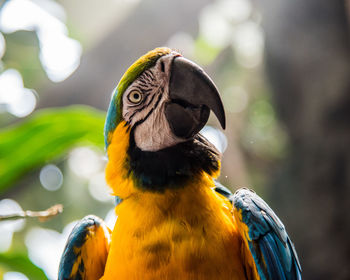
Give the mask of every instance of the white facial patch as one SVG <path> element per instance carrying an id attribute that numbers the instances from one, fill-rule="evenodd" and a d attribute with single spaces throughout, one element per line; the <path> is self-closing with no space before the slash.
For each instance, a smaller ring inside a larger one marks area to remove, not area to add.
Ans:
<path id="1" fill-rule="evenodd" d="M 173 58 L 178 53 L 172 53 L 158 59 L 155 65 L 143 73 L 128 87 L 123 96 L 123 118 L 132 127 L 136 126 L 134 133 L 135 141 L 137 147 L 144 151 L 155 151 L 172 146 L 186 140 L 177 137 L 172 133 L 165 115 L 165 105 L 169 98 L 169 84 L 171 65 Z"/>

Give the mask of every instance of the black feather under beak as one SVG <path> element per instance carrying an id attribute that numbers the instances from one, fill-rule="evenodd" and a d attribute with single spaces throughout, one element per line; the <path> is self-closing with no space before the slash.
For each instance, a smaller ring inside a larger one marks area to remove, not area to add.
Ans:
<path id="1" fill-rule="evenodd" d="M 180 138 L 188 138 L 192 137 L 200 131 L 208 121 L 210 110 L 212 110 L 218 119 L 223 129 L 225 129 L 225 114 L 222 102 L 218 91 L 215 85 L 208 75 L 196 64 L 182 57 L 175 57 L 172 64 L 169 88 L 170 101 L 166 105 L 165 114 L 173 133 Z"/>

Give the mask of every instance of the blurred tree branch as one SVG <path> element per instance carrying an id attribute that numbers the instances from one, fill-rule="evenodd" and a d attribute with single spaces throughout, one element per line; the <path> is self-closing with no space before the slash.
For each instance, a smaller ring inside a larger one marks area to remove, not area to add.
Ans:
<path id="1" fill-rule="evenodd" d="M 63 205 L 61 204 L 57 204 L 43 211 L 32 211 L 28 210 L 24 211 L 19 211 L 21 212 L 5 215 L 0 215 L 0 222 L 3 221 L 14 220 L 26 218 L 38 218 L 40 222 L 42 222 L 46 221 L 63 212 Z"/>

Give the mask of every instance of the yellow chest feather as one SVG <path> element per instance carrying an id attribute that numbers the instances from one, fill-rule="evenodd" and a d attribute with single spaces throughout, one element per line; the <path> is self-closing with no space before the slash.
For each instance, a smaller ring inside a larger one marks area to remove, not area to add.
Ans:
<path id="1" fill-rule="evenodd" d="M 243 266 L 240 253 L 241 246 L 227 202 L 210 188 L 190 186 L 183 189 L 168 191 L 162 194 L 148 193 L 138 193 L 124 201 L 116 209 L 118 217 L 112 236 L 112 243 L 103 280 L 116 279 L 240 279 L 244 278 Z"/>

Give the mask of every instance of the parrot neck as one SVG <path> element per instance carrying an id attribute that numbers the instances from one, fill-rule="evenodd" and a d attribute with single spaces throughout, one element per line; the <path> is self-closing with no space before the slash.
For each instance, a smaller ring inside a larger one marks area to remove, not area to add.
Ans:
<path id="1" fill-rule="evenodd" d="M 133 193 L 141 190 L 153 192 L 163 192 L 170 189 L 176 189 L 184 187 L 191 181 L 199 179 L 203 177 L 215 178 L 219 175 L 220 165 L 220 155 L 213 145 L 207 141 L 204 137 L 199 134 L 190 140 L 162 150 L 153 152 L 143 151 L 136 147 L 133 135 L 133 131 L 125 122 L 121 122 L 113 132 L 112 139 L 107 151 L 109 160 L 106 169 L 106 178 L 107 182 L 113 190 L 113 195 L 119 196 L 121 199 L 125 199 Z"/>

